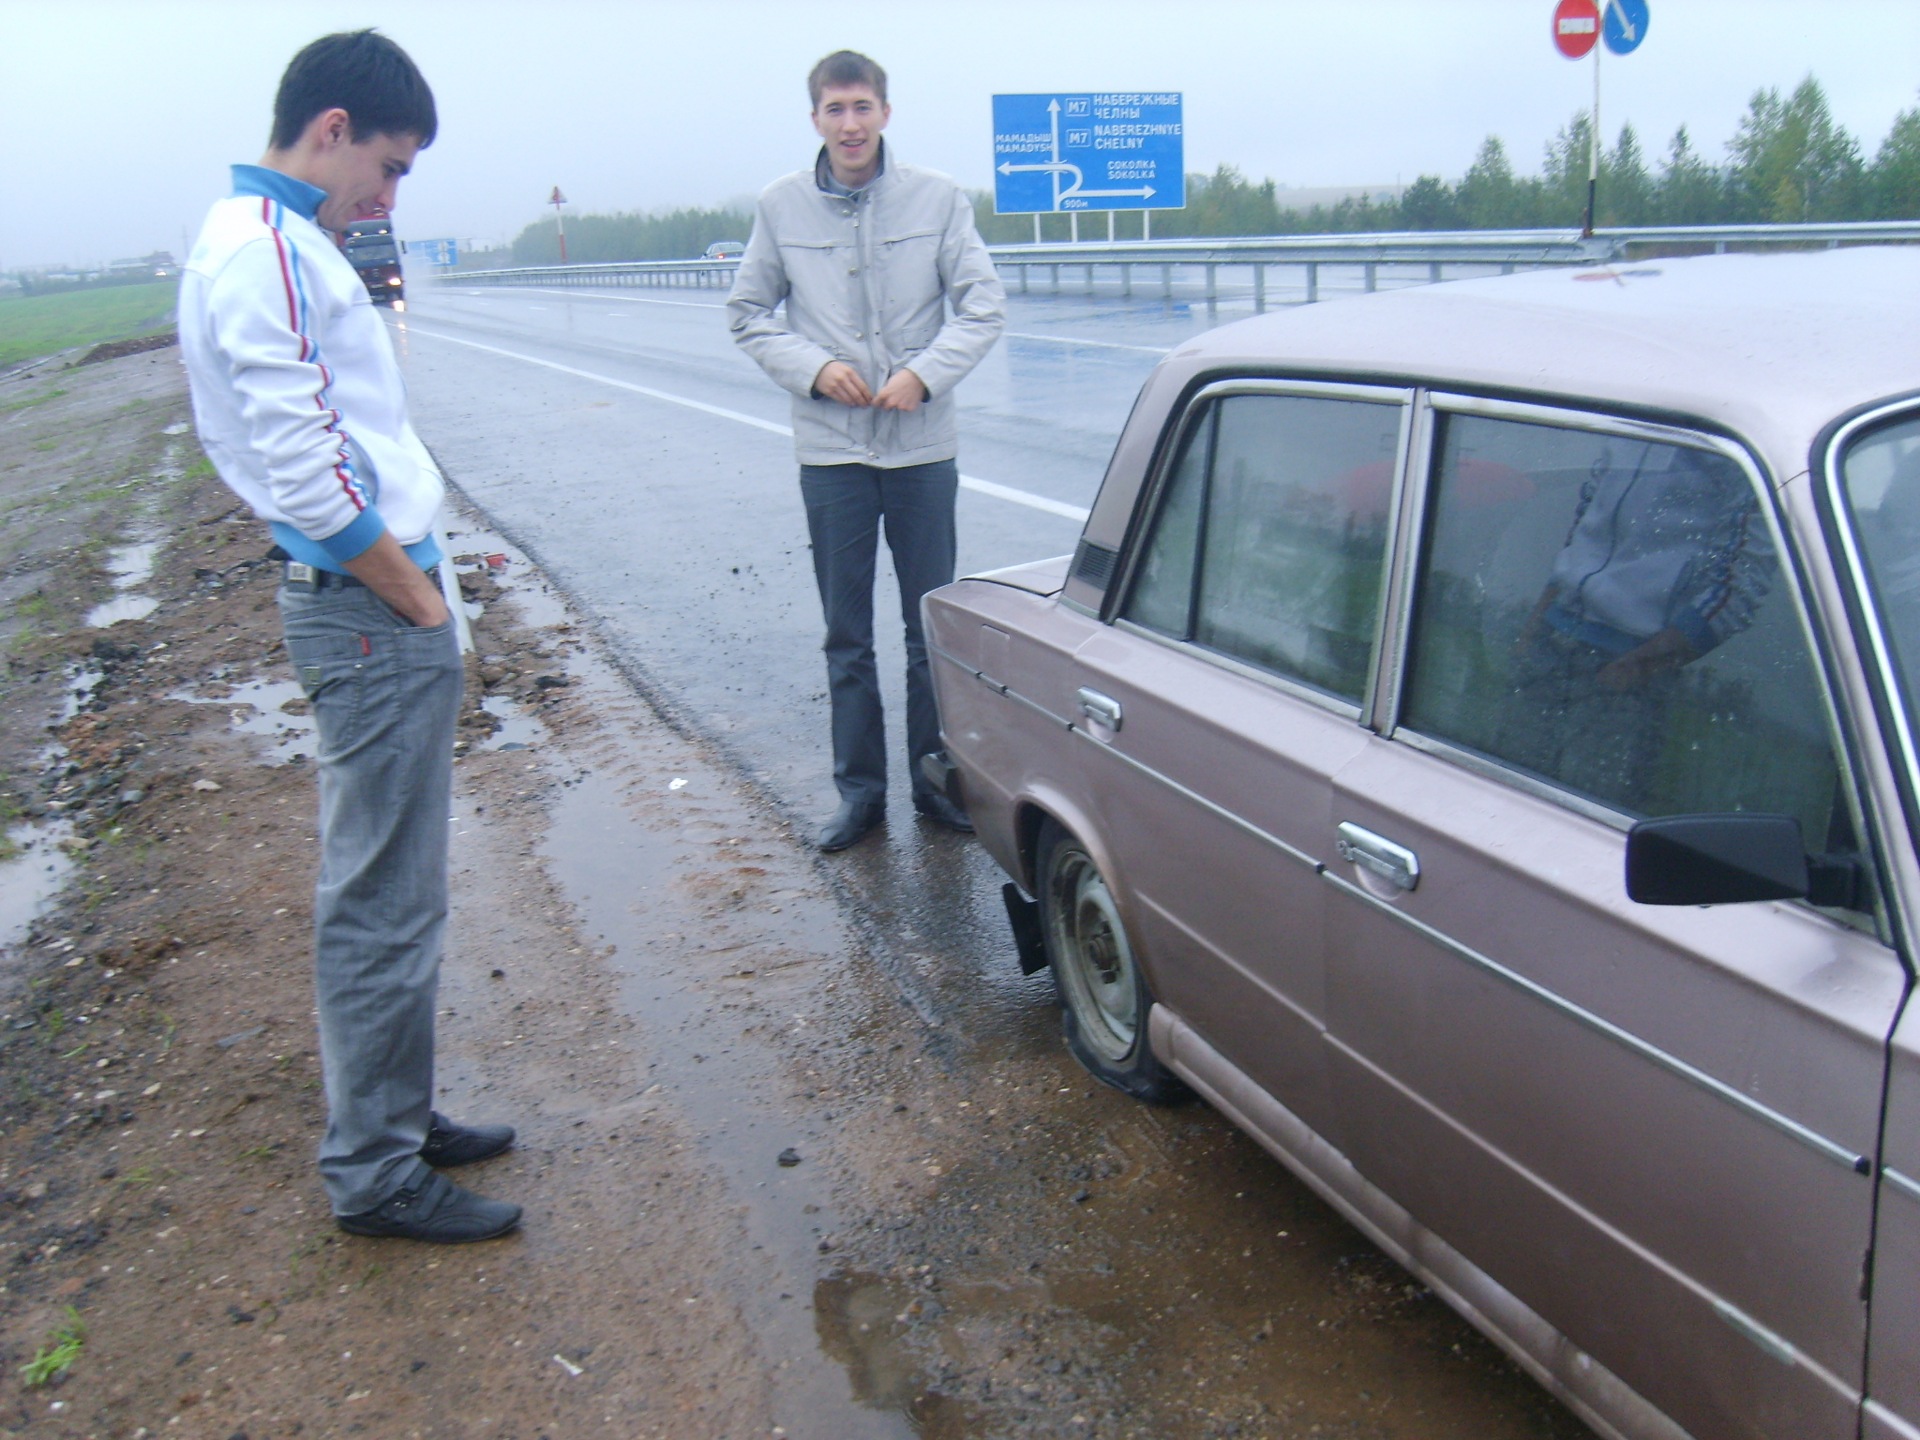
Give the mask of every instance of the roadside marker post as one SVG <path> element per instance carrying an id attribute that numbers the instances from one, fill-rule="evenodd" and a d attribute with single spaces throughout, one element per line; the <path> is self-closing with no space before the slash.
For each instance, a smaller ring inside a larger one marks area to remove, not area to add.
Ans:
<path id="1" fill-rule="evenodd" d="M 556 211 L 556 219 L 560 262 L 563 266 L 568 263 L 567 251 L 564 233 L 564 225 L 561 207 L 568 201 L 556 184 L 552 190 L 548 203 L 553 205 Z"/>

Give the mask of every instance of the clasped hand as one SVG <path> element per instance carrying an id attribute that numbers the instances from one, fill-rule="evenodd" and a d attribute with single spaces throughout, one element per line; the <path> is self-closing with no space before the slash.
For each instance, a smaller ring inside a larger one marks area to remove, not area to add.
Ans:
<path id="1" fill-rule="evenodd" d="M 891 375 L 876 396 L 852 365 L 839 361 L 833 361 L 822 367 L 812 386 L 820 395 L 852 408 L 874 408 L 884 410 L 913 411 L 928 397 L 924 383 L 909 369 L 902 368 Z"/>

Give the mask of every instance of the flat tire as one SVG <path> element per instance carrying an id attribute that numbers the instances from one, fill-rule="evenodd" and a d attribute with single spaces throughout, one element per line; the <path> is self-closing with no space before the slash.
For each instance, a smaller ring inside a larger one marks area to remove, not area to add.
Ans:
<path id="1" fill-rule="evenodd" d="M 1070 1052 L 1099 1081 L 1148 1103 L 1169 1103 L 1188 1094 L 1184 1084 L 1156 1059 L 1148 1042 L 1148 1018 L 1154 1002 L 1109 884 L 1087 846 L 1049 817 L 1039 835 L 1038 875 L 1043 938 L 1063 1015 L 1063 1030 Z"/>

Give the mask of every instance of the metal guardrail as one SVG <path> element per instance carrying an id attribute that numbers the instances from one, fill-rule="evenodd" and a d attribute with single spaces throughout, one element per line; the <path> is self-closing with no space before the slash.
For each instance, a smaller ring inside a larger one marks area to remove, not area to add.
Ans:
<path id="1" fill-rule="evenodd" d="M 1303 300 L 1311 304 L 1321 296 L 1323 266 L 1357 272 L 1361 289 L 1375 291 L 1384 275 L 1402 283 L 1436 283 L 1457 274 L 1599 263 L 1639 256 L 1690 251 L 1920 242 L 1920 221 L 1831 224 L 1602 228 L 1589 238 L 1564 230 L 1425 232 L 989 246 L 997 269 L 1017 272 L 1019 291 L 1030 293 L 1035 271 L 1042 271 L 1051 293 L 1060 293 L 1063 271 L 1082 272 L 1085 294 L 1096 294 L 1103 280 L 1120 296 L 1133 296 L 1138 272 L 1144 270 L 1166 300 L 1182 289 L 1211 304 L 1221 297 L 1221 271 L 1245 272 L 1234 293 L 1250 294 L 1256 311 L 1267 309 L 1272 269 L 1298 277 Z M 699 259 L 441 272 L 439 281 L 459 285 L 622 286 L 718 286 L 730 284 L 739 260 Z"/>

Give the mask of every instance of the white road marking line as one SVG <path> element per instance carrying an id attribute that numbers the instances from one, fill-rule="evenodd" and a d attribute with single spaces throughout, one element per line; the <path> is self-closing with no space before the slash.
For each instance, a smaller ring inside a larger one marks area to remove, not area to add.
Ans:
<path id="1" fill-rule="evenodd" d="M 415 322 L 403 322 L 408 334 L 452 343 L 609 386 L 790 438 L 793 432 L 790 427 L 740 412 L 556 362 L 453 336 L 421 329 Z M 1084 524 L 1089 514 L 1088 509 L 1005 485 L 962 474 L 959 482 L 962 488 Z"/>
<path id="2" fill-rule="evenodd" d="M 534 287 L 503 287 L 496 287 L 492 293 L 503 291 L 520 294 L 541 294 L 577 300 L 607 301 L 720 311 L 724 309 L 724 303 L 719 304 L 670 300 L 660 298 L 609 294 L 587 290 L 572 290 Z M 478 297 L 486 292 L 468 291 L 464 293 Z M 543 310 L 548 307 L 529 307 Z"/>
<path id="3" fill-rule="evenodd" d="M 790 427 L 763 420 L 746 414 L 556 362 L 453 336 L 423 330 L 410 322 L 406 328 L 410 334 L 448 342 L 588 380 L 754 427 L 770 433 L 791 437 Z"/>
<path id="4" fill-rule="evenodd" d="M 724 311 L 724 304 L 676 301 L 657 298 L 531 287 L 498 287 L 521 293 L 560 296 L 572 299 L 588 299 Z M 1162 347 L 1026 332 L 1005 332 L 1006 338 L 1054 344 L 1118 350 L 1159 355 L 1169 354 L 1174 347 Z M 485 292 L 468 290 L 461 293 L 476 297 L 482 296 Z"/>
<path id="5" fill-rule="evenodd" d="M 1084 524 L 1090 513 L 1087 508 L 1076 506 L 994 482 L 962 474 L 959 479 L 960 487 Z"/>
<path id="6" fill-rule="evenodd" d="M 1079 346 L 1163 355 L 1172 353 L 1173 347 L 1147 346 L 1063 336 L 1059 336 L 1025 332 L 1004 332 L 1005 338 L 1033 341 L 1071 346 Z"/>

